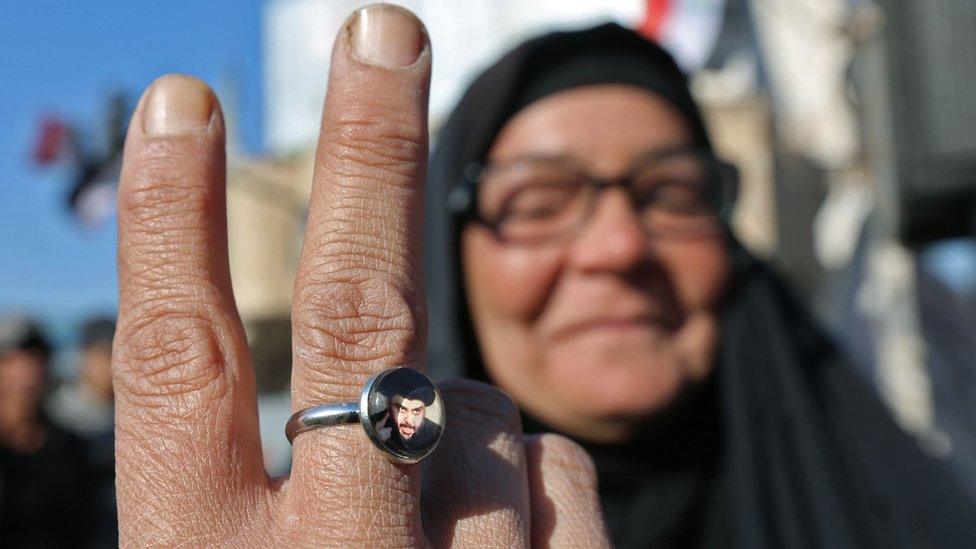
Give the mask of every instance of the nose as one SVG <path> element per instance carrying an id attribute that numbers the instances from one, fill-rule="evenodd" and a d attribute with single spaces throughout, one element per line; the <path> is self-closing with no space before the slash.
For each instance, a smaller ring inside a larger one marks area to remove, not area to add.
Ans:
<path id="1" fill-rule="evenodd" d="M 627 193 L 620 188 L 612 188 L 604 191 L 598 199 L 592 216 L 574 243 L 570 261 L 578 268 L 585 270 L 606 270 L 620 272 L 630 272 L 648 258 L 649 247 L 647 237 L 642 229 L 636 212 Z"/>

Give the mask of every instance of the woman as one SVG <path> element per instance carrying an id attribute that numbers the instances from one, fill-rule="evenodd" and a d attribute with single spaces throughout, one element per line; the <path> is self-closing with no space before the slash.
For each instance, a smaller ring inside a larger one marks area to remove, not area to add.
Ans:
<path id="1" fill-rule="evenodd" d="M 426 261 L 431 322 L 429 350 L 431 368 L 442 377 L 462 376 L 491 381 L 514 397 L 528 432 L 557 431 L 581 443 L 596 461 L 604 512 L 612 536 L 620 547 L 936 547 L 969 546 L 976 541 L 975 511 L 937 463 L 929 461 L 893 423 L 873 392 L 845 365 L 814 322 L 766 268 L 748 255 L 726 229 L 725 217 L 735 190 L 727 169 L 713 157 L 702 119 L 673 60 L 663 50 L 617 25 L 605 25 L 584 31 L 546 35 L 516 48 L 474 82 L 443 129 L 428 180 Z"/>

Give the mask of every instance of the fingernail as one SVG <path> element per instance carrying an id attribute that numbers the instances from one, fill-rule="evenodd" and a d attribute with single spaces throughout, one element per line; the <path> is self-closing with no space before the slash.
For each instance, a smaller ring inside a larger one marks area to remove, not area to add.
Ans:
<path id="1" fill-rule="evenodd" d="M 353 48 L 356 56 L 365 62 L 389 68 L 404 67 L 411 65 L 417 60 L 426 43 L 426 34 L 419 20 L 410 12 L 403 8 L 387 4 L 375 4 L 360 9 L 354 16 L 351 26 Z"/>
<path id="2" fill-rule="evenodd" d="M 181 75 L 166 75 L 156 80 L 147 93 L 146 103 L 143 116 L 143 127 L 148 136 L 170 136 L 181 135 L 209 125 L 213 110 L 213 101 L 212 94 L 205 84 L 194 78 Z"/>

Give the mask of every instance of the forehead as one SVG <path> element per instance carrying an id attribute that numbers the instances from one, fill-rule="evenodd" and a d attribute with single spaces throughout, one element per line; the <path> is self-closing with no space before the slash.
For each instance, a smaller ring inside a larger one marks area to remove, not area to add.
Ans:
<path id="1" fill-rule="evenodd" d="M 399 397 L 394 398 L 394 404 L 406 409 L 412 410 L 424 407 L 424 403 L 419 400 L 407 399 L 397 396 Z"/>
<path id="2" fill-rule="evenodd" d="M 489 152 L 489 160 L 499 162 L 529 155 L 550 155 L 571 156 L 597 173 L 613 173 L 627 167 L 634 158 L 651 150 L 692 144 L 690 129 L 682 114 L 664 99 L 646 90 L 623 84 L 601 84 L 576 88 L 556 93 L 533 103 L 520 111 L 504 125 Z"/>

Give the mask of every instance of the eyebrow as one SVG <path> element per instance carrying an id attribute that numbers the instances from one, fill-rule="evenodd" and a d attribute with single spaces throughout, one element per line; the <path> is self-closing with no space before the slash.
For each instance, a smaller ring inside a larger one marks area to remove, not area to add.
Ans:
<path id="1" fill-rule="evenodd" d="M 514 165 L 518 163 L 536 161 L 565 163 L 584 172 L 588 169 L 584 160 L 577 156 L 569 154 L 545 153 L 529 153 L 520 155 L 501 161 L 489 161 L 488 165 L 503 166 Z M 680 151 L 686 151 L 701 150 L 697 146 L 691 143 L 678 143 L 647 149 L 633 156 L 628 165 L 628 169 L 632 169 L 645 162 Z"/>

